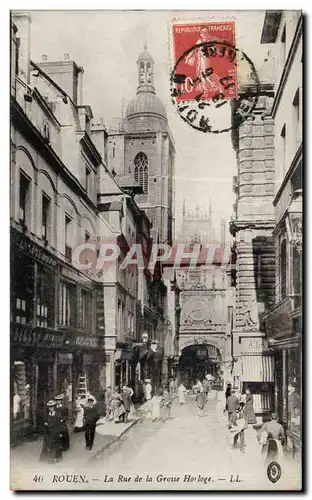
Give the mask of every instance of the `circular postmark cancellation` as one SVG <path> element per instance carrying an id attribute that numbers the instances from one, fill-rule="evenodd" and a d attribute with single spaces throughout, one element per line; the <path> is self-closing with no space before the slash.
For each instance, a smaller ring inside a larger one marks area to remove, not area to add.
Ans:
<path id="1" fill-rule="evenodd" d="M 257 104 L 260 92 L 260 81 L 255 67 L 248 55 L 227 41 L 211 40 L 197 43 L 186 50 L 178 57 L 171 75 L 170 81 L 172 102 L 176 105 L 179 114 L 183 121 L 196 130 L 207 133 L 208 132 L 217 134 L 229 131 L 240 126 L 252 113 Z M 250 80 L 240 95 L 238 91 L 238 70 Z M 223 112 L 227 106 L 227 112 Z"/>

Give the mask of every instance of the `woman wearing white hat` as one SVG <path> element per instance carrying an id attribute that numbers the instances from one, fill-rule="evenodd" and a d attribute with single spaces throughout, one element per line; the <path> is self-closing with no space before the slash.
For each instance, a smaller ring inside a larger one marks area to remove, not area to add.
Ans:
<path id="1" fill-rule="evenodd" d="M 45 461 L 49 463 L 56 463 L 62 459 L 61 432 L 61 424 L 60 419 L 56 412 L 55 408 L 56 404 L 55 401 L 52 400 L 47 403 L 48 410 L 48 414 L 45 420 L 44 425 L 44 434 L 43 445 L 40 460 Z"/>

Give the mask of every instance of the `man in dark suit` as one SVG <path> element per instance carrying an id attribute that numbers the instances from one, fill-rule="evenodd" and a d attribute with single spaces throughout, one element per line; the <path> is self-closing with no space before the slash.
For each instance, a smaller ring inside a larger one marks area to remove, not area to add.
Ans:
<path id="1" fill-rule="evenodd" d="M 61 443 L 61 447 L 62 451 L 66 451 L 68 450 L 70 445 L 69 438 L 69 434 L 67 425 L 68 413 L 67 409 L 63 406 L 63 398 L 64 398 L 63 394 L 58 394 L 54 399 L 56 403 L 55 410 L 60 422 Z"/>
<path id="2" fill-rule="evenodd" d="M 92 395 L 89 395 L 87 399 L 87 404 L 84 408 L 84 419 L 85 435 L 86 449 L 91 450 L 93 446 L 96 426 L 96 424 L 100 416 L 98 408 L 96 404 L 95 399 Z"/>
<path id="3" fill-rule="evenodd" d="M 228 398 L 227 401 L 228 419 L 229 427 L 230 429 L 235 422 L 236 418 L 236 410 L 239 406 L 239 400 L 235 394 L 235 389 L 231 389 L 231 394 Z"/>

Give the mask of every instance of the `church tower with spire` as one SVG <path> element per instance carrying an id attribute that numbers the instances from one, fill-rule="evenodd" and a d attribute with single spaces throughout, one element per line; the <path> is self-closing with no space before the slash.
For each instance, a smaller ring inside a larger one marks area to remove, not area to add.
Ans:
<path id="1" fill-rule="evenodd" d="M 154 70 L 155 64 L 153 58 L 148 51 L 147 45 L 145 42 L 144 49 L 139 55 L 137 61 L 137 88 L 135 97 L 128 103 L 122 125 L 122 133 L 109 132 L 109 156 L 111 165 L 121 186 L 134 185 L 140 188 L 140 193 L 135 195 L 135 199 L 141 209 L 145 211 L 153 225 L 152 232 L 154 241 L 172 244 L 174 232 L 174 188 L 173 184 L 175 151 L 173 139 L 168 123 L 165 106 L 157 96 L 154 84 Z M 112 147 L 117 146 L 117 135 L 118 137 L 118 151 L 112 152 Z"/>

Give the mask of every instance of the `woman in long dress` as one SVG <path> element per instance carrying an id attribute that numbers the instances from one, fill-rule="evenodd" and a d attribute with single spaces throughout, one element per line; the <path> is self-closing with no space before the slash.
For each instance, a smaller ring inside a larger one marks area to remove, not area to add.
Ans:
<path id="1" fill-rule="evenodd" d="M 250 424 L 254 424 L 257 422 L 253 405 L 253 396 L 251 393 L 250 389 L 246 389 L 246 395 L 244 411 L 245 417 L 249 425 Z"/>
<path id="2" fill-rule="evenodd" d="M 181 404 L 185 404 L 186 402 L 186 396 L 187 390 L 182 382 L 179 386 L 178 391 L 178 396 L 180 405 Z"/>
<path id="3" fill-rule="evenodd" d="M 74 429 L 74 432 L 82 432 L 84 429 L 84 410 L 83 403 L 81 397 L 78 397 L 76 401 L 76 417 Z"/>
<path id="4" fill-rule="evenodd" d="M 116 392 L 115 391 L 112 395 L 111 406 L 113 417 L 114 422 L 117 423 L 121 422 L 123 420 L 124 412 L 125 414 L 125 409 L 120 394 Z"/>
<path id="5" fill-rule="evenodd" d="M 49 412 L 45 420 L 44 425 L 44 435 L 42 451 L 40 456 L 40 460 L 50 463 L 56 463 L 62 459 L 62 426 L 60 418 L 55 410 L 56 401 L 49 401 L 47 405 Z"/>

